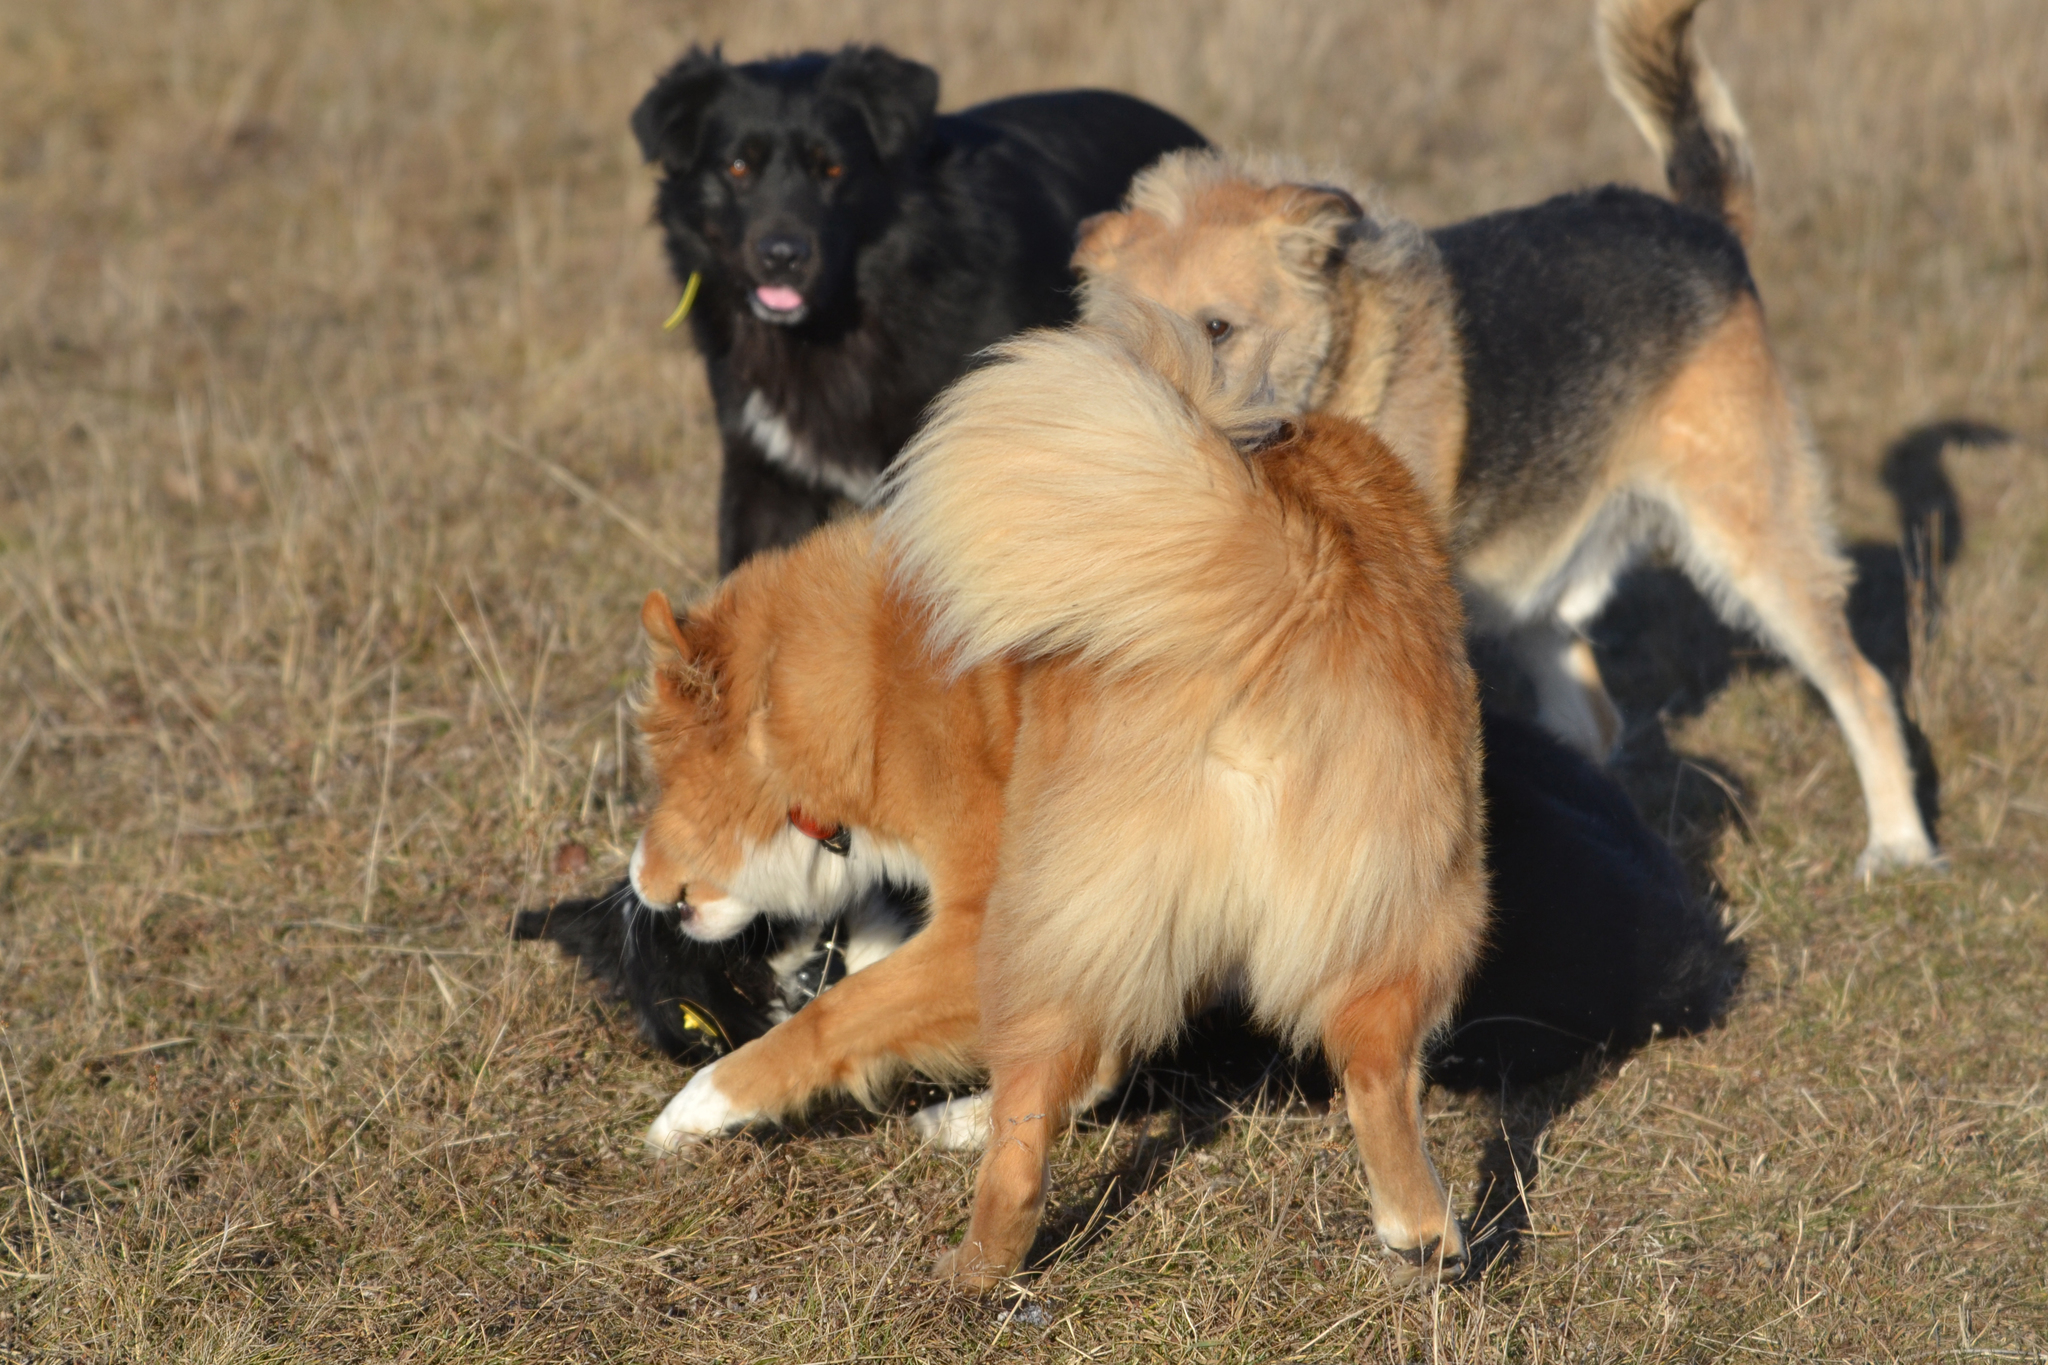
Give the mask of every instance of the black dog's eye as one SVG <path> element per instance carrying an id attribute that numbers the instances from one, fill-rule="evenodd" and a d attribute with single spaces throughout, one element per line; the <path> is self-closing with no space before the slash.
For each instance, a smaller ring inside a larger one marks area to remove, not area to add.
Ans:
<path id="1" fill-rule="evenodd" d="M 751 173 L 752 168 L 744 157 L 735 157 L 727 167 L 727 173 L 732 179 L 739 180 L 743 179 Z"/>
<path id="2" fill-rule="evenodd" d="M 843 172 L 843 167 L 836 163 L 829 163 L 822 168 L 821 174 L 827 179 L 839 179 Z"/>
<path id="3" fill-rule="evenodd" d="M 1213 343 L 1219 343 L 1227 337 L 1232 330 L 1232 324 L 1226 320 L 1219 318 L 1210 318 L 1205 325 L 1207 334 Z"/>

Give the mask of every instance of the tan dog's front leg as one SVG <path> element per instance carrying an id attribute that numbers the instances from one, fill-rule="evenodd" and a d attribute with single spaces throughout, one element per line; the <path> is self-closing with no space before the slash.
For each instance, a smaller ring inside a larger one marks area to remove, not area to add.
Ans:
<path id="1" fill-rule="evenodd" d="M 1051 1139 L 1064 1128 L 1077 1101 L 1088 1089 L 1100 1066 L 1099 1048 L 1075 1042 L 1044 1059 L 995 1067 L 990 1090 L 991 1118 L 988 1147 L 981 1164 L 970 1223 L 960 1245 L 943 1256 L 936 1267 L 937 1276 L 966 1291 L 979 1292 L 993 1288 L 1020 1268 L 1042 1218 L 1048 1174 L 1047 1160 Z"/>
<path id="2" fill-rule="evenodd" d="M 979 915 L 940 917 L 891 956 L 849 976 L 768 1033 L 698 1071 L 651 1125 L 645 1140 L 656 1151 L 674 1151 L 701 1138 L 738 1129 L 753 1121 L 778 1119 L 800 1110 L 819 1093 L 836 1088 L 868 1099 L 872 1085 L 904 1064 L 958 1067 L 975 1052 L 980 1022 L 974 980 Z"/>

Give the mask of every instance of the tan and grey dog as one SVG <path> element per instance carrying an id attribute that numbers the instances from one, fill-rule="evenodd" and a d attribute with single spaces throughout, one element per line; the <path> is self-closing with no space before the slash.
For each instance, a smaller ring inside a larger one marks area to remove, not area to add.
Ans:
<path id="1" fill-rule="evenodd" d="M 1536 682 L 1542 722 L 1598 759 L 1612 752 L 1620 722 L 1582 633 L 1639 550 L 1664 547 L 1729 619 L 1754 627 L 1820 689 L 1844 733 L 1863 787 L 1871 831 L 1858 870 L 1928 863 L 1936 853 L 1917 806 L 1903 730 L 1889 687 L 1853 644 L 1843 607 L 1851 569 L 1837 548 L 1821 464 L 1776 363 L 1743 247 L 1755 214 L 1746 135 L 1727 93 L 1690 32 L 1697 0 L 1599 0 L 1597 34 L 1608 82 L 1663 158 L 1675 202 L 1613 186 L 1430 230 L 1363 208 L 1352 193 L 1211 152 L 1174 153 L 1135 180 L 1123 210 L 1084 222 L 1075 260 L 1091 297 L 1137 290 L 1202 324 L 1226 366 L 1249 373 L 1267 366 L 1280 402 L 1298 411 L 1328 410 L 1370 422 L 1409 465 L 1443 517 L 1474 628 L 1506 639 Z"/>

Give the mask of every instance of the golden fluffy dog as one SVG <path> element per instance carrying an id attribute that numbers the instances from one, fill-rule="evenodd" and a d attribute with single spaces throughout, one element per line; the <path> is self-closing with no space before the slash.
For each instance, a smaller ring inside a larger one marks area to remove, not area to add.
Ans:
<path id="1" fill-rule="evenodd" d="M 1384 1244 L 1429 1272 L 1462 1262 L 1464 1241 L 1423 1144 L 1418 1107 L 1422 1042 L 1448 1010 L 1477 948 L 1486 913 L 1475 701 L 1457 599 L 1427 506 L 1400 463 L 1362 426 L 1322 416 L 1277 431 L 1271 411 L 1221 380 L 1205 339 L 1161 310 L 1135 304 L 1089 328 L 1019 338 L 948 394 L 898 467 L 882 519 L 827 528 L 792 551 L 750 562 L 686 619 L 652 596 L 643 617 L 659 656 L 642 724 L 663 792 L 632 861 L 636 892 L 709 938 L 755 916 L 820 904 L 815 881 L 928 880 L 932 922 L 900 951 L 849 978 L 782 1025 L 694 1076 L 649 1133 L 663 1147 L 790 1112 L 826 1088 L 864 1092 L 905 1063 L 943 1072 L 978 1057 L 992 1072 L 992 1131 L 968 1231 L 942 1272 L 969 1287 L 989 1284 L 1019 1267 L 1040 1221 L 1047 1145 L 1098 1078 L 1177 1031 L 1191 1003 L 1234 986 L 1266 1022 L 1302 1046 L 1320 1044 L 1342 1076 Z"/>
<path id="2" fill-rule="evenodd" d="M 1295 410 L 1329 410 L 1372 423 L 1410 466 L 1442 517 L 1475 629 L 1504 637 L 1535 681 L 1543 723 L 1599 760 L 1613 750 L 1620 724 L 1582 633 L 1631 559 L 1646 546 L 1664 547 L 1728 618 L 1760 630 L 1824 695 L 1848 742 L 1864 792 L 1870 828 L 1861 870 L 1929 862 L 1935 850 L 1918 808 L 1902 725 L 1888 686 L 1853 643 L 1843 610 L 1850 567 L 1836 547 L 1822 467 L 1774 358 L 1741 240 L 1755 216 L 1746 137 L 1725 90 L 1690 36 L 1695 0 L 1602 0 L 1599 35 L 1610 84 L 1662 154 L 1676 202 L 1613 186 L 1428 231 L 1362 207 L 1354 195 L 1211 152 L 1174 153 L 1134 180 L 1124 211 L 1087 221 L 1074 261 L 1094 288 L 1141 292 L 1203 325 L 1226 367 L 1270 373 L 1279 401 Z"/>

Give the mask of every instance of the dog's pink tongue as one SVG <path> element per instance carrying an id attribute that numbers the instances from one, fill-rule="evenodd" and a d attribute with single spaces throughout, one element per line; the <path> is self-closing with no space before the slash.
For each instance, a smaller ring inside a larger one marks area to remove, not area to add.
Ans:
<path id="1" fill-rule="evenodd" d="M 757 288 L 756 296 L 763 305 L 774 311 L 791 311 L 801 306 L 803 302 L 802 296 L 798 291 L 786 287 L 765 285 Z"/>

